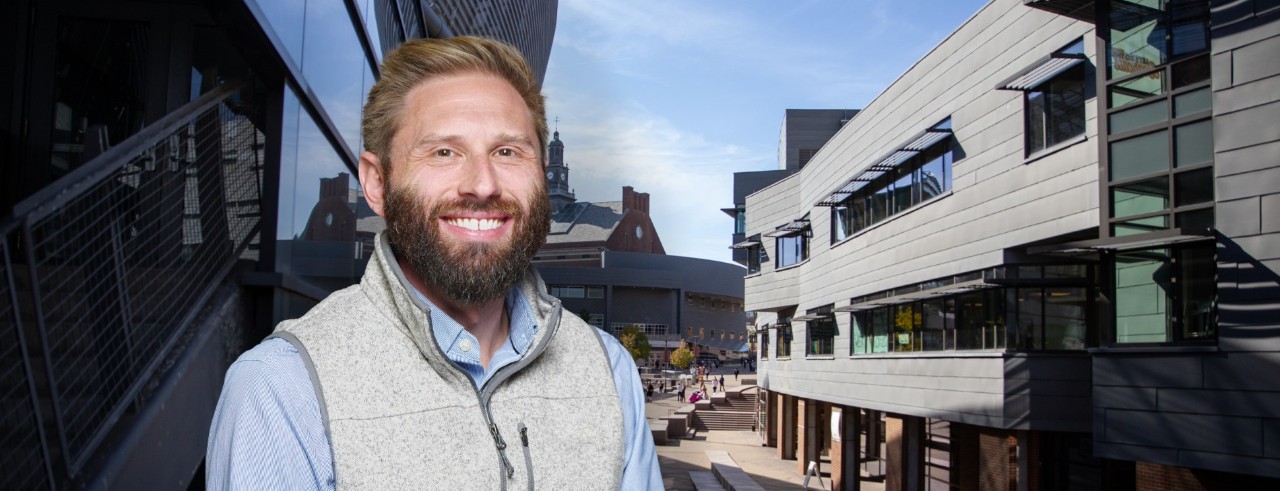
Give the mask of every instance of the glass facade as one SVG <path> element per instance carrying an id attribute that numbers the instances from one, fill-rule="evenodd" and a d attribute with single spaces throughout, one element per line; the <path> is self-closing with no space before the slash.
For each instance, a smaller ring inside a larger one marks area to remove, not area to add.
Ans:
<path id="1" fill-rule="evenodd" d="M 834 350 L 834 339 L 837 328 L 835 318 L 828 313 L 817 319 L 812 320 L 805 322 L 806 336 L 806 355 L 813 356 L 833 355 Z M 823 310 L 830 311 L 830 305 Z"/>
<path id="2" fill-rule="evenodd" d="M 1086 72 L 1084 63 L 1073 67 L 1045 82 L 1024 92 L 1026 127 L 1025 153 L 1030 155 L 1065 142 L 1083 134 L 1085 129 Z M 1053 53 L 1057 56 L 1083 56 L 1083 39 Z"/>
<path id="3" fill-rule="evenodd" d="M 831 208 L 832 243 L 843 240 L 869 227 L 945 193 L 952 188 L 952 166 L 954 158 L 949 137 L 908 159 L 892 170 L 884 173 Z"/>
<path id="4" fill-rule="evenodd" d="M 776 256 L 776 263 L 775 267 L 780 268 L 790 266 L 802 262 L 808 258 L 808 235 L 806 230 L 805 233 L 799 233 L 775 238 Z"/>
<path id="5" fill-rule="evenodd" d="M 852 299 L 852 304 L 868 306 L 851 314 L 850 354 L 971 350 L 1040 351 L 1081 350 L 1096 345 L 1089 322 L 1093 317 L 1094 267 L 1082 264 L 1005 266 L 975 276 L 997 277 L 1004 286 L 993 283 L 948 289 L 945 282 L 932 282 Z M 945 292 L 917 298 L 921 289 Z"/>
<path id="6" fill-rule="evenodd" d="M 1115 1 L 1106 4 L 1107 81 L 1106 196 L 1103 236 L 1141 238 L 1146 234 L 1179 228 L 1186 233 L 1201 233 L 1214 226 L 1214 153 L 1209 48 L 1209 3 L 1205 1 Z M 1212 245 L 1125 250 L 1108 256 L 1114 331 L 1106 342 L 1118 345 L 1210 342 L 1216 335 L 1215 252 Z"/>

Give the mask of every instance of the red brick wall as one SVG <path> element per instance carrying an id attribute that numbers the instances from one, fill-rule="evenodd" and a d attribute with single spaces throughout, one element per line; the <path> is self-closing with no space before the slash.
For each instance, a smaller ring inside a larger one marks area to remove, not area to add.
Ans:
<path id="1" fill-rule="evenodd" d="M 885 441 L 886 453 L 884 457 L 886 466 L 885 491 L 901 491 L 905 490 L 906 481 L 904 473 L 905 467 L 904 457 L 903 426 L 903 419 L 891 416 L 886 416 L 884 421 L 885 425 Z"/>
<path id="2" fill-rule="evenodd" d="M 1017 491 L 1017 455 L 1016 438 L 1007 431 L 987 429 L 983 428 L 978 430 L 978 489 L 984 491 Z"/>
<path id="3" fill-rule="evenodd" d="M 1135 462 L 1135 491 L 1207 491 L 1280 490 L 1280 479 L 1269 479 L 1252 476 L 1169 466 L 1140 462 Z"/>

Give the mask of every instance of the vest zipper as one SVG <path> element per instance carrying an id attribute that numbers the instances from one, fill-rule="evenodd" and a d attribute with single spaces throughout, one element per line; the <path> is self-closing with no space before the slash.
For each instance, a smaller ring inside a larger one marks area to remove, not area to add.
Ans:
<path id="1" fill-rule="evenodd" d="M 507 446 L 498 429 L 497 425 L 490 420 L 489 429 L 493 438 L 505 471 L 508 479 L 512 477 L 514 472 L 514 469 L 505 454 L 505 449 Z"/>
<path id="2" fill-rule="evenodd" d="M 528 490 L 533 491 L 534 489 L 533 465 L 532 467 L 531 451 L 529 446 L 526 425 L 522 422 L 517 424 L 522 444 L 526 467 L 526 472 L 528 480 Z"/>

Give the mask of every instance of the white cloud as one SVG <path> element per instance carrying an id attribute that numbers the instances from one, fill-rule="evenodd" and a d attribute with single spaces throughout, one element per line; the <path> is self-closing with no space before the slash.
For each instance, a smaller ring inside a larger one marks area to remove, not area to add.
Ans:
<path id="1" fill-rule="evenodd" d="M 592 119 L 572 118 L 560 122 L 561 139 L 565 142 L 565 159 L 571 171 L 570 183 L 580 201 L 616 201 L 621 199 L 621 188 L 626 185 L 650 194 L 650 213 L 668 254 L 709 259 L 728 262 L 733 221 L 718 209 L 732 205 L 732 172 L 769 168 L 773 157 L 768 147 L 747 149 L 731 143 L 710 141 L 698 134 L 683 131 L 665 118 L 634 102 L 616 103 L 615 110 L 599 110 L 600 106 L 610 104 L 587 97 L 560 98 L 552 91 L 550 99 L 561 102 L 552 109 L 563 114 L 590 114 Z"/>

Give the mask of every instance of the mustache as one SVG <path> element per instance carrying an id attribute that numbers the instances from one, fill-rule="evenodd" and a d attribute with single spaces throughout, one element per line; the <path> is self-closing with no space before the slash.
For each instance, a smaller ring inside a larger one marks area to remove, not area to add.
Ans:
<path id="1" fill-rule="evenodd" d="M 493 212 L 502 213 L 517 218 L 523 216 L 523 211 L 520 205 L 513 200 L 506 198 L 497 198 L 481 200 L 470 198 L 455 198 L 434 204 L 431 217 L 436 218 L 449 214 L 461 212 Z"/>

